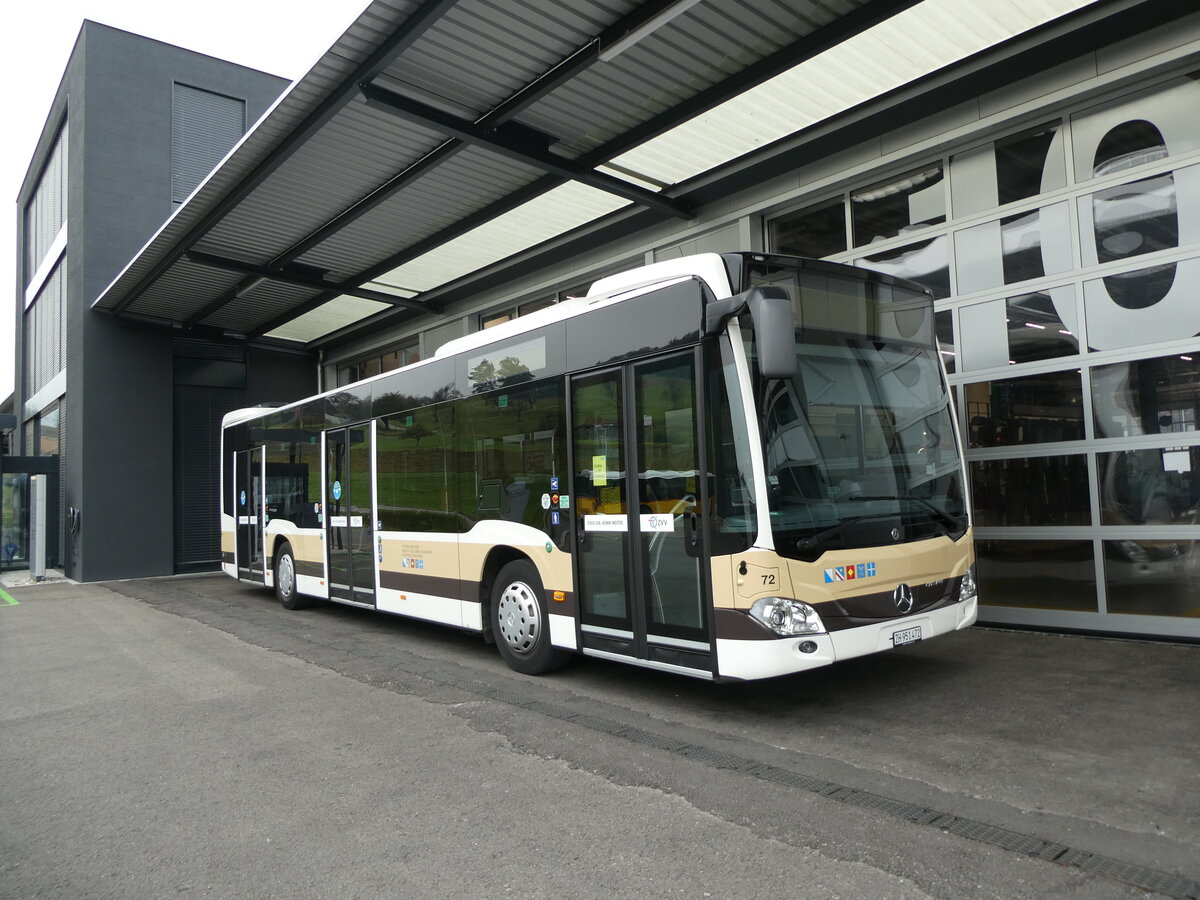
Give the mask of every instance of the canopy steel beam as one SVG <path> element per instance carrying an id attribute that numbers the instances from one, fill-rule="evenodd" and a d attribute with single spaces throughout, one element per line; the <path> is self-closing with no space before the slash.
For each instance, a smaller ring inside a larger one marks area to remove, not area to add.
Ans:
<path id="1" fill-rule="evenodd" d="M 433 127 L 456 139 L 481 146 L 510 159 L 568 180 L 576 181 L 670 215 L 685 219 L 693 218 L 694 211 L 688 206 L 670 198 L 584 166 L 523 141 L 506 136 L 500 129 L 481 126 L 371 83 L 361 83 L 360 91 L 369 106 L 390 112 L 415 123 Z"/>
<path id="2" fill-rule="evenodd" d="M 309 274 L 299 271 L 263 266 L 193 250 L 189 250 L 186 254 L 188 261 L 201 265 L 244 274 L 295 286 L 312 288 L 328 292 L 329 296 L 347 295 L 417 311 L 429 311 L 425 305 L 415 300 L 361 287 L 356 283 L 338 283 L 328 281 L 316 274 Z"/>
<path id="3" fill-rule="evenodd" d="M 591 167 L 598 166 L 681 123 L 714 107 L 873 26 L 917 4 L 921 0 L 873 0 L 826 26 L 778 50 L 739 73 L 718 83 L 571 162 L 575 166 Z M 412 260 L 438 246 L 562 183 L 565 178 L 548 176 L 393 255 L 351 278 L 356 281 L 368 281 Z M 563 62 L 573 75 L 596 60 L 600 43 L 637 27 L 630 17 Z M 640 19 L 649 19 L 673 3 L 661 2 L 641 11 Z M 383 311 L 364 321 L 376 325 L 392 319 L 397 311 Z M 539 94 L 522 104 L 521 109 L 545 95 Z M 516 104 L 523 96 L 519 93 L 508 102 Z M 613 215 L 629 215 L 629 211 L 619 211 Z M 482 118 L 475 126 L 486 124 Z M 429 308 L 438 309 L 435 301 Z M 324 337 L 313 344 L 326 342 Z"/>
<path id="4" fill-rule="evenodd" d="M 643 4 L 514 94 L 475 122 L 479 127 L 495 127 L 511 119 L 527 108 L 565 84 L 599 60 L 600 50 L 634 31 L 675 5 L 679 0 L 653 0 Z M 469 145 L 462 140 L 451 138 L 364 196 L 356 200 L 337 215 L 271 260 L 270 266 L 281 266 L 293 261 L 331 236 L 359 219 L 436 167 L 450 160 Z M 187 325 L 195 325 L 237 298 L 239 288 L 235 288 L 218 297 L 188 318 Z M 286 323 L 284 317 L 277 317 L 255 329 L 257 333 L 266 333 Z M 381 65 L 366 75 L 364 80 L 371 80 L 387 67 Z M 315 307 L 308 302 L 297 308 L 295 315 L 301 315 Z"/>
<path id="5" fill-rule="evenodd" d="M 349 74 L 317 108 L 313 110 L 297 128 L 291 132 L 240 182 L 207 213 L 197 221 L 175 247 L 147 272 L 110 311 L 114 315 L 120 315 L 151 285 L 182 257 L 184 253 L 267 179 L 273 172 L 354 98 L 360 81 L 376 77 L 455 5 L 458 0 L 426 0 L 396 31 Z"/>

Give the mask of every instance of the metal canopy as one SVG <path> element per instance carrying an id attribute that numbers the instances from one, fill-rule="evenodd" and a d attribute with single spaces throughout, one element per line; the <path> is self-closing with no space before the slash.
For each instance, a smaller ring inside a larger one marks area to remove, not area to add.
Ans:
<path id="1" fill-rule="evenodd" d="M 693 215 L 693 190 L 705 176 L 780 139 L 1074 10 L 1090 0 L 535 0 L 375 0 L 312 69 L 291 87 L 95 301 L 94 308 L 129 317 L 307 345 L 322 343 L 357 322 L 442 309 L 446 287 L 569 233 L 616 217 L 637 215 L 639 223 Z"/>

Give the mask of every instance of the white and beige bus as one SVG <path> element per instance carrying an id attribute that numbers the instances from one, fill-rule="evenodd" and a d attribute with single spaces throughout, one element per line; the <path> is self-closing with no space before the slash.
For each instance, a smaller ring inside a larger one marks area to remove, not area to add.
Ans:
<path id="1" fill-rule="evenodd" d="M 226 573 L 273 589 L 288 610 L 322 599 L 480 631 L 520 673 L 541 673 L 559 666 L 574 652 L 707 679 L 755 679 L 792 673 L 954 632 L 976 621 L 977 595 L 962 453 L 934 333 L 933 298 L 916 285 L 850 267 L 769 254 L 705 254 L 651 265 L 597 281 L 587 294 L 448 343 L 431 358 L 284 407 L 244 409 L 225 416 L 222 446 L 222 547 Z"/>

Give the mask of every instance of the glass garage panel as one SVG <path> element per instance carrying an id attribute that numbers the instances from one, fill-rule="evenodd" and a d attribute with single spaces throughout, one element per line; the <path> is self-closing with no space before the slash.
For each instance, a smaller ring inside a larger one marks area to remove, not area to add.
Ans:
<path id="1" fill-rule="evenodd" d="M 969 427 L 969 445 L 974 448 L 1080 440 L 1084 438 L 1084 424 L 1081 375 L 1077 369 L 964 385 Z"/>
<path id="2" fill-rule="evenodd" d="M 1006 311 L 1009 358 L 1013 363 L 1018 364 L 1078 354 L 1081 346 L 1075 332 L 1076 326 L 1075 289 L 1069 285 L 1007 298 Z"/>
<path id="3" fill-rule="evenodd" d="M 1077 540 L 982 540 L 976 542 L 977 566 L 981 602 L 989 606 L 1035 608 L 1090 612 L 1098 611 L 1093 542 Z"/>
<path id="4" fill-rule="evenodd" d="M 1083 454 L 1060 456 L 974 461 L 970 464 L 975 525 L 983 527 L 1024 527 L 1090 525 L 1091 519 L 1086 458 Z"/>
<path id="5" fill-rule="evenodd" d="M 1091 372 L 1093 409 L 1097 437 L 1125 437 L 1148 434 L 1182 433 L 1196 430 L 1197 410 L 1200 405 L 1200 361 L 1191 354 L 1180 354 L 1092 368 Z"/>
<path id="6" fill-rule="evenodd" d="M 926 226 L 947 221 L 946 193 L 941 163 L 932 163 L 926 167 L 852 193 L 850 199 L 854 244 L 860 246 L 906 234 Z"/>
<path id="7" fill-rule="evenodd" d="M 1072 144 L 1075 161 L 1075 178 L 1079 182 L 1152 164 L 1168 156 L 1178 156 L 1200 146 L 1200 84 L 1193 73 L 1147 90 L 1142 91 L 1090 108 L 1072 116 Z"/>
<path id="8" fill-rule="evenodd" d="M 844 252 L 847 248 L 845 201 L 840 197 L 783 215 L 768 222 L 769 244 L 772 252 L 815 258 L 822 258 Z"/>
<path id="9" fill-rule="evenodd" d="M 954 217 L 961 218 L 996 207 L 1026 199 L 1064 187 L 1066 182 L 1066 172 L 1061 121 L 1054 121 L 954 155 L 951 160 L 951 186 Z"/>
<path id="10" fill-rule="evenodd" d="M 1100 483 L 1101 525 L 1196 525 L 1200 520 L 1197 515 L 1200 496 L 1200 448 L 1130 450 L 1097 454 Z"/>
<path id="11" fill-rule="evenodd" d="M 948 236 L 944 235 L 932 239 L 881 252 L 856 260 L 855 264 L 890 275 L 914 281 L 931 290 L 935 298 L 942 299 L 950 296 L 950 286 Z"/>
<path id="12" fill-rule="evenodd" d="M 1104 541 L 1104 568 L 1108 602 L 1108 612 L 1121 614 L 1200 617 L 1200 542 L 1189 540 L 1145 540 L 1123 539 Z"/>

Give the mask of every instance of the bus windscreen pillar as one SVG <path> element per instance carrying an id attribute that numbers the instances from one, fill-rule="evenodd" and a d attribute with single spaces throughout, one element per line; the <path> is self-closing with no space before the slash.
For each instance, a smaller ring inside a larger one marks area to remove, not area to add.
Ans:
<path id="1" fill-rule="evenodd" d="M 48 476 L 41 474 L 30 477 L 30 576 L 37 581 L 44 581 L 46 572 L 46 552 L 47 548 L 46 529 Z"/>

